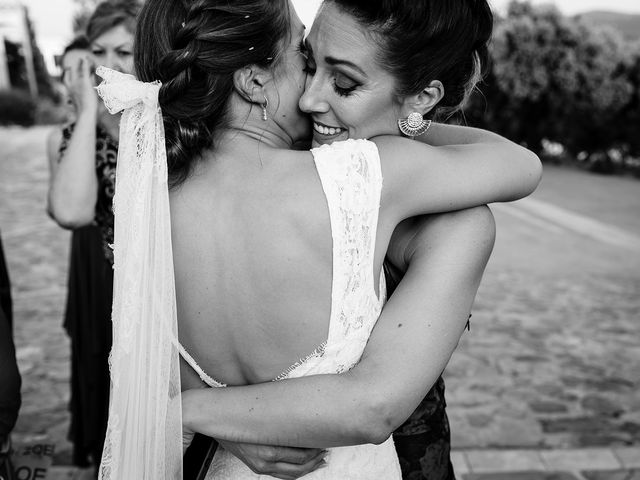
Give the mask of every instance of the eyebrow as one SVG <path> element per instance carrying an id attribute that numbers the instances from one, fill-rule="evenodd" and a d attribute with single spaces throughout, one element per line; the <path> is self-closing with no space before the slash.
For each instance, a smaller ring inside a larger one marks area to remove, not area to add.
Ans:
<path id="1" fill-rule="evenodd" d="M 355 64 L 350 61 L 342 59 L 338 59 L 333 57 L 325 57 L 325 60 L 328 64 L 333 66 L 338 65 L 344 65 L 349 67 L 357 71 L 362 75 L 366 77 L 367 76 L 363 70 Z"/>
<path id="2" fill-rule="evenodd" d="M 113 48 L 115 49 L 119 49 L 124 48 L 128 49 L 132 48 L 132 42 L 126 42 L 117 46 Z M 95 48 L 99 48 L 104 49 L 106 48 L 100 44 L 96 43 L 93 43 L 90 47 L 91 49 Z"/>
<path id="3" fill-rule="evenodd" d="M 342 59 L 338 59 L 334 57 L 325 57 L 325 60 L 328 64 L 333 66 L 338 65 L 344 65 L 349 67 L 355 70 L 365 77 L 367 77 L 366 73 L 358 66 L 352 62 L 347 60 Z M 310 55 L 313 57 L 313 49 L 308 39 L 305 39 L 305 45 Z"/>

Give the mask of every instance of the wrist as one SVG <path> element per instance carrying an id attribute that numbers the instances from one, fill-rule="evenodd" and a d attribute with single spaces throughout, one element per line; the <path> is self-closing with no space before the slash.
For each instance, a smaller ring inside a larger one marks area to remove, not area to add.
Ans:
<path id="1" fill-rule="evenodd" d="M 181 394 L 182 410 L 182 421 L 184 430 L 195 431 L 194 427 L 195 427 L 197 421 L 196 416 L 198 409 L 196 405 L 197 390 L 186 390 Z"/>
<path id="2" fill-rule="evenodd" d="M 79 110 L 77 116 L 77 122 L 89 122 L 95 124 L 97 123 L 98 113 L 98 109 L 96 105 L 96 108 L 91 108 L 85 107 Z"/>

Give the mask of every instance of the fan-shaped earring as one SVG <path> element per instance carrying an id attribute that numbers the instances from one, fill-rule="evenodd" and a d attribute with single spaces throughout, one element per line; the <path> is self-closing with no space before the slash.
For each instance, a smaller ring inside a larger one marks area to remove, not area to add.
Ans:
<path id="1" fill-rule="evenodd" d="M 406 118 L 402 118 L 398 120 L 398 125 L 401 132 L 404 135 L 411 138 L 425 134 L 432 124 L 432 120 L 425 120 L 421 114 L 417 112 L 413 112 Z"/>
<path id="2" fill-rule="evenodd" d="M 262 119 L 263 121 L 267 121 L 268 119 L 267 106 L 268 108 L 268 100 L 266 96 L 264 96 L 264 98 L 265 102 L 261 105 L 262 107 Z"/>

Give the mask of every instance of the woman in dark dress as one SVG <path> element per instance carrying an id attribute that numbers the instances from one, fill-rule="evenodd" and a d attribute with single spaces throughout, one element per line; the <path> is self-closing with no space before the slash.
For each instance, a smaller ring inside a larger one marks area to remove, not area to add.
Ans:
<path id="1" fill-rule="evenodd" d="M 10 456 L 11 452 L 10 434 L 16 423 L 21 403 L 21 378 L 18 368 L 12 330 L 13 313 L 10 283 L 2 242 L 0 237 L 0 478 L 7 480 L 13 480 L 14 474 Z"/>
<path id="2" fill-rule="evenodd" d="M 393 434 L 394 441 L 404 480 L 455 480 L 455 474 L 450 456 L 451 448 L 451 438 L 448 417 L 446 412 L 445 385 L 441 375 L 413 413 Z M 404 275 L 389 260 L 383 264 L 387 285 L 388 295 L 391 296 Z"/>
<path id="3" fill-rule="evenodd" d="M 64 325 L 71 339 L 72 358 L 70 439 L 74 444 L 73 462 L 79 466 L 97 465 L 101 458 L 107 422 L 109 395 L 109 376 L 108 357 L 112 342 L 111 310 L 113 285 L 113 218 L 112 201 L 114 192 L 117 152 L 118 125 L 119 119 L 108 114 L 101 105 L 93 88 L 95 84 L 93 69 L 97 63 L 127 73 L 132 73 L 133 35 L 138 8 L 130 2 L 102 2 L 94 11 L 87 25 L 87 42 L 83 53 L 83 42 L 75 42 L 65 51 L 63 80 L 68 89 L 75 111 L 75 121 L 49 138 L 51 176 L 48 211 L 60 226 L 73 230 L 71 244 L 67 302 Z"/>

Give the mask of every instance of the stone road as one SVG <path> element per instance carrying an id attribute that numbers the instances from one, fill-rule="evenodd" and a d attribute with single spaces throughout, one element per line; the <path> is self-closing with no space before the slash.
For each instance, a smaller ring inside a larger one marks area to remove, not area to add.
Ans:
<path id="1" fill-rule="evenodd" d="M 498 241 L 474 308 L 471 331 L 465 334 L 446 372 L 453 441 L 462 458 L 460 465 L 469 467 L 469 452 L 490 449 L 523 449 L 530 451 L 591 447 L 628 448 L 637 453 L 640 440 L 640 181 L 634 179 L 602 177 L 557 167 L 548 167 L 542 185 L 530 200 L 493 207 L 498 226 Z M 69 235 L 48 219 L 44 213 L 47 175 L 44 147 L 48 128 L 22 129 L 0 129 L 0 225 L 12 279 L 16 321 L 15 330 L 19 364 L 23 375 L 23 406 L 14 439 L 19 442 L 48 439 L 57 445 L 56 464 L 70 463 L 70 445 L 67 441 L 69 389 L 69 343 L 62 329 Z M 516 478 L 512 476 L 485 477 L 469 469 L 469 479 Z M 619 478 L 640 478 L 631 470 Z M 575 478 L 545 475 L 532 478 Z"/>

